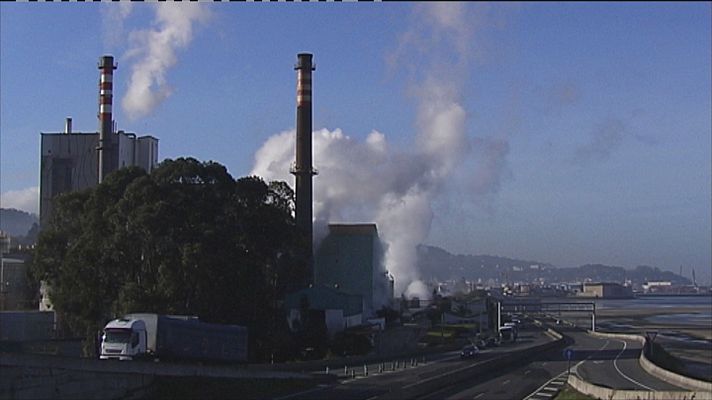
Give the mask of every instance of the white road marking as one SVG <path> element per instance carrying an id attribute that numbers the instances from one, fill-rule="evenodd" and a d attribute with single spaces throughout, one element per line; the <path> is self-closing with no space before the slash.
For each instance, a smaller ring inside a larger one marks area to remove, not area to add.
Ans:
<path id="1" fill-rule="evenodd" d="M 544 388 L 543 389 L 543 390 L 552 391 L 557 391 L 560 389 L 550 387 L 546 387 Z"/>
<path id="2" fill-rule="evenodd" d="M 542 385 L 529 395 L 522 400 L 528 400 L 532 399 L 536 396 L 543 395 L 547 395 L 547 394 L 540 391 L 543 389 L 551 383 L 559 379 L 563 376 L 566 376 L 567 372 L 565 371 L 548 381 Z M 551 398 L 551 395 L 546 396 Z"/>
<path id="3" fill-rule="evenodd" d="M 277 400 L 285 400 L 294 397 L 322 390 L 329 386 L 324 387 L 318 387 L 307 390 L 300 392 L 291 394 L 281 397 L 274 399 Z"/>
<path id="4" fill-rule="evenodd" d="M 553 394 L 545 393 L 538 393 L 538 395 L 546 397 L 553 397 Z"/>
<path id="5" fill-rule="evenodd" d="M 527 375 L 532 372 L 530 371 L 532 370 L 526 370 L 524 374 Z"/>
<path id="6" fill-rule="evenodd" d="M 476 399 L 484 395 L 486 393 L 482 392 L 484 393 L 479 393 L 479 394 L 473 397 L 473 399 Z"/>
<path id="7" fill-rule="evenodd" d="M 618 373 L 626 379 L 631 382 L 639 386 L 651 391 L 655 391 L 656 390 L 652 388 L 641 383 L 636 381 L 633 379 L 629 377 L 621 371 L 617 364 L 618 359 L 620 356 L 625 350 L 627 346 L 627 342 L 622 340 L 618 340 L 623 343 L 623 347 L 614 360 L 614 366 Z"/>
<path id="8" fill-rule="evenodd" d="M 503 385 L 506 385 L 510 383 L 511 381 L 512 380 L 507 380 L 503 382 Z"/>

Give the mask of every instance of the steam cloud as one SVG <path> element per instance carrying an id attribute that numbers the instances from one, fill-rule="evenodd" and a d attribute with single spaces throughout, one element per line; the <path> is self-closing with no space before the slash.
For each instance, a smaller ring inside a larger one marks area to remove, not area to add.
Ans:
<path id="1" fill-rule="evenodd" d="M 115 4 L 106 3 L 102 3 L 102 8 L 100 9 L 102 21 L 102 33 L 105 51 L 110 52 L 122 43 L 125 37 L 124 21 L 131 13 L 134 5 L 130 2 L 120 2 Z"/>
<path id="2" fill-rule="evenodd" d="M 429 298 L 430 294 L 416 267 L 416 246 L 427 239 L 433 218 L 432 204 L 441 193 L 445 183 L 472 151 L 472 143 L 466 132 L 467 111 L 463 108 L 460 90 L 468 57 L 468 43 L 472 43 L 470 19 L 462 3 L 447 3 L 415 7 L 416 22 L 411 30 L 402 35 L 398 48 L 387 61 L 393 68 L 410 52 L 416 52 L 422 66 L 410 86 L 418 102 L 417 129 L 412 150 L 392 150 L 384 133 L 373 130 L 362 143 L 354 140 L 339 129 L 314 131 L 313 146 L 315 165 L 320 171 L 314 186 L 315 235 L 317 240 L 328 222 L 377 222 L 379 235 L 386 245 L 385 265 L 395 278 L 396 294 L 404 293 L 409 297 Z M 283 132 L 269 138 L 256 153 L 252 174 L 271 180 L 293 181 L 288 172 L 294 156 L 295 130 Z M 488 141 L 483 152 L 487 168 L 476 175 L 474 185 L 481 191 L 496 190 L 501 167 L 508 152 L 508 141 Z M 452 60 L 451 65 L 443 65 L 443 60 Z M 431 59 L 424 58 L 422 54 L 430 54 Z M 441 73 L 444 66 L 447 73 Z"/>
<path id="3" fill-rule="evenodd" d="M 122 106 L 128 117 L 133 120 L 148 115 L 172 93 L 173 89 L 167 82 L 165 75 L 167 71 L 177 63 L 176 51 L 187 46 L 192 40 L 194 22 L 206 22 L 210 15 L 206 8 L 196 3 L 181 3 L 179 4 L 159 4 L 155 6 L 156 14 L 154 21 L 155 29 L 132 31 L 129 36 L 130 47 L 125 56 L 129 59 L 137 58 L 139 60 L 132 67 L 132 71 L 127 92 L 122 100 Z"/>

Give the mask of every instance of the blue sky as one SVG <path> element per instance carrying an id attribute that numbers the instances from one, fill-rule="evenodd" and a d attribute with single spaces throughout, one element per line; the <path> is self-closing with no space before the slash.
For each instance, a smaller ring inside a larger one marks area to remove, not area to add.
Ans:
<path id="1" fill-rule="evenodd" d="M 373 4 L 202 4 L 199 11 L 158 13 L 154 4 L 16 4 L 0 4 L 0 188 L 3 205 L 37 211 L 39 132 L 61 132 L 65 116 L 73 117 L 75 131 L 97 131 L 97 58 L 106 53 L 116 56 L 114 114 L 120 129 L 160 138 L 160 158 L 186 156 L 223 163 L 235 177 L 264 171 L 267 179 L 283 177 L 260 167 L 260 159 L 273 158 L 295 124 L 295 74 L 292 68 L 298 51 L 314 52 L 314 131 L 325 130 L 314 145 L 334 149 L 322 155 L 315 150 L 317 213 L 328 219 L 373 219 L 387 238 L 400 237 L 396 204 L 420 216 L 409 240 L 438 245 L 456 253 L 491 254 L 550 262 L 563 267 L 595 262 L 628 267 L 645 264 L 678 272 L 680 264 L 709 280 L 711 265 L 711 54 L 710 3 L 575 3 L 473 4 L 434 5 L 421 3 Z M 121 104 L 131 85 L 132 68 L 143 60 L 141 37 L 171 29 L 181 31 L 167 41 L 176 62 L 160 70 L 171 95 L 134 118 Z M 353 164 L 348 173 L 372 181 L 393 175 L 393 185 L 410 172 L 422 169 L 428 173 L 413 178 L 401 192 L 381 184 L 357 204 L 334 195 L 335 189 L 370 191 L 362 181 L 358 190 L 334 170 L 339 161 Z M 371 139 L 384 137 L 388 159 L 379 170 L 347 154 L 376 155 Z"/>

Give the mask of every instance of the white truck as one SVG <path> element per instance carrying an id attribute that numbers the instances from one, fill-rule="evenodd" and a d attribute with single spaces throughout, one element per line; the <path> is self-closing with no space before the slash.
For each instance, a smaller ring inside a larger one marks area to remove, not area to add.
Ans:
<path id="1" fill-rule="evenodd" d="M 130 360 L 144 358 L 153 358 L 175 360 L 193 360 L 227 362 L 243 362 L 247 360 L 247 329 L 241 326 L 213 324 L 199 321 L 197 317 L 183 316 L 173 316 L 145 313 L 129 314 L 122 318 L 110 321 L 103 330 L 100 359 Z"/>

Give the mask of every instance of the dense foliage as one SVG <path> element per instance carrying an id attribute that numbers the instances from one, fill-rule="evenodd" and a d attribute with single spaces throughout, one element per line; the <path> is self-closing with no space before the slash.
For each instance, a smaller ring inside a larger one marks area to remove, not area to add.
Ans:
<path id="1" fill-rule="evenodd" d="M 304 240 L 293 220 L 294 194 L 285 182 L 264 183 L 258 176 L 234 180 L 222 165 L 212 162 L 200 162 L 191 158 L 164 161 L 150 175 L 139 168 L 124 168 L 110 175 L 94 189 L 65 194 L 56 199 L 51 223 L 40 234 L 33 265 L 33 275 L 51 285 L 51 298 L 66 327 L 73 333 L 90 337 L 110 319 L 131 312 L 146 312 L 197 315 L 203 321 L 245 325 L 249 328 L 252 359 L 261 359 L 273 349 L 284 334 L 284 318 L 280 308 L 284 294 L 302 284 L 306 271 Z"/>

